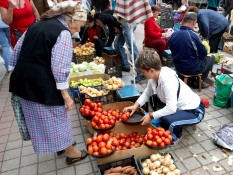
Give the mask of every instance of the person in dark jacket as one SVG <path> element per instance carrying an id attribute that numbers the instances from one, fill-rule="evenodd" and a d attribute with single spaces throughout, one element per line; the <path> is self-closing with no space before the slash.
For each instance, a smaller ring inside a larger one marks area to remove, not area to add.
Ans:
<path id="1" fill-rule="evenodd" d="M 233 8 L 233 1 L 231 0 L 224 0 L 223 6 L 224 10 L 224 14 L 222 14 L 226 17 L 228 14 L 228 22 L 230 25 L 231 11 Z"/>
<path id="2" fill-rule="evenodd" d="M 185 14 L 185 15 L 182 22 L 182 25 L 178 31 L 174 32 L 169 40 L 169 47 L 172 53 L 172 56 L 175 67 L 176 70 L 181 73 L 190 75 L 200 73 L 202 73 L 202 78 L 204 81 L 207 77 L 210 70 L 211 70 L 214 63 L 214 57 L 208 57 L 207 55 L 207 51 L 205 47 L 198 36 L 193 30 L 195 26 L 197 18 L 197 14 L 193 12 L 189 12 Z M 203 82 L 202 87 L 203 88 L 209 87 L 208 86 L 208 84 L 207 84 Z"/>
<path id="3" fill-rule="evenodd" d="M 105 32 L 104 32 L 103 28 L 100 27 L 95 24 L 94 19 L 92 16 L 88 16 L 87 18 L 87 22 L 86 23 L 87 27 L 82 36 L 82 38 L 80 42 L 80 45 L 82 45 L 89 41 L 95 44 L 96 56 L 102 57 L 103 48 L 105 44 L 106 38 Z"/>
<path id="4" fill-rule="evenodd" d="M 218 51 L 218 46 L 220 42 L 221 38 L 223 34 L 227 28 L 228 24 L 227 19 L 222 15 L 215 11 L 208 9 L 202 9 L 198 10 L 198 8 L 193 6 L 191 7 L 190 7 L 188 11 L 197 13 L 197 20 L 199 28 L 200 33 L 205 39 L 209 40 L 210 49 L 210 53 L 217 53 Z"/>
<path id="5" fill-rule="evenodd" d="M 106 10 L 108 6 L 109 2 L 109 0 L 91 0 L 93 10 L 94 8 L 96 12 L 102 12 Z"/>
<path id="6" fill-rule="evenodd" d="M 107 26 L 109 31 L 108 39 L 106 45 L 107 46 L 112 46 L 112 44 L 115 38 L 115 33 L 116 35 L 115 31 L 114 26 L 116 23 L 116 18 L 114 18 L 112 14 L 113 12 L 111 13 L 106 11 L 106 12 L 99 13 L 95 13 L 94 17 L 95 19 L 96 25 L 97 25 L 103 28 L 103 27 Z"/>

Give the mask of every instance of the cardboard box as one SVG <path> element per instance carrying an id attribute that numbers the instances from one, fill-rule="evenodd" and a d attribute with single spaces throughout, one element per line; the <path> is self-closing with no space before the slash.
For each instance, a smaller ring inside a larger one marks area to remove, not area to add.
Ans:
<path id="1" fill-rule="evenodd" d="M 223 51 L 229 53 L 229 54 L 233 54 L 233 42 L 225 42 L 223 47 Z"/>

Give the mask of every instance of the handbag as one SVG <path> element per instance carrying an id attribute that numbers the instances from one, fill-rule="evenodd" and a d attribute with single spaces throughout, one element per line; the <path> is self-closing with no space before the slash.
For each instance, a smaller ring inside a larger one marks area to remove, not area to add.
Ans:
<path id="1" fill-rule="evenodd" d="M 26 123 L 22 108 L 22 107 L 19 100 L 18 96 L 17 96 L 14 94 L 12 94 L 11 99 L 12 106 L 14 111 L 15 116 L 18 126 L 20 134 L 22 138 L 22 140 L 27 141 L 31 140 L 30 136 Z"/>

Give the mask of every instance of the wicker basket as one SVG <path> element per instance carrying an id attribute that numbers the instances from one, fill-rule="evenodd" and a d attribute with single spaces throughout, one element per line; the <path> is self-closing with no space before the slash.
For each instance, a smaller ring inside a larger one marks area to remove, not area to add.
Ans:
<path id="1" fill-rule="evenodd" d="M 83 56 L 79 55 L 76 55 L 76 59 L 78 64 L 80 64 L 85 61 L 88 62 L 92 62 L 94 57 L 95 57 L 95 54 L 94 53 L 90 55 L 81 55 Z"/>

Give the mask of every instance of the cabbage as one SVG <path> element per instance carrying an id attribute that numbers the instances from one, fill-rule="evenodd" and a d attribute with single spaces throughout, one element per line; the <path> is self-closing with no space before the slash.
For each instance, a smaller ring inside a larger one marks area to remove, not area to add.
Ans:
<path id="1" fill-rule="evenodd" d="M 88 66 L 88 62 L 84 61 L 82 64 L 86 66 Z"/>
<path id="2" fill-rule="evenodd" d="M 78 69 L 78 65 L 75 64 L 73 67 L 73 69 L 74 71 Z"/>
<path id="3" fill-rule="evenodd" d="M 72 69 L 75 64 L 74 62 L 71 62 L 71 67 Z"/>
<path id="4" fill-rule="evenodd" d="M 86 66 L 84 64 L 80 64 L 78 65 L 78 69 L 81 73 L 82 72 L 86 71 Z"/>
<path id="5" fill-rule="evenodd" d="M 70 68 L 70 73 L 73 73 L 74 71 L 74 69 L 72 68 Z"/>

